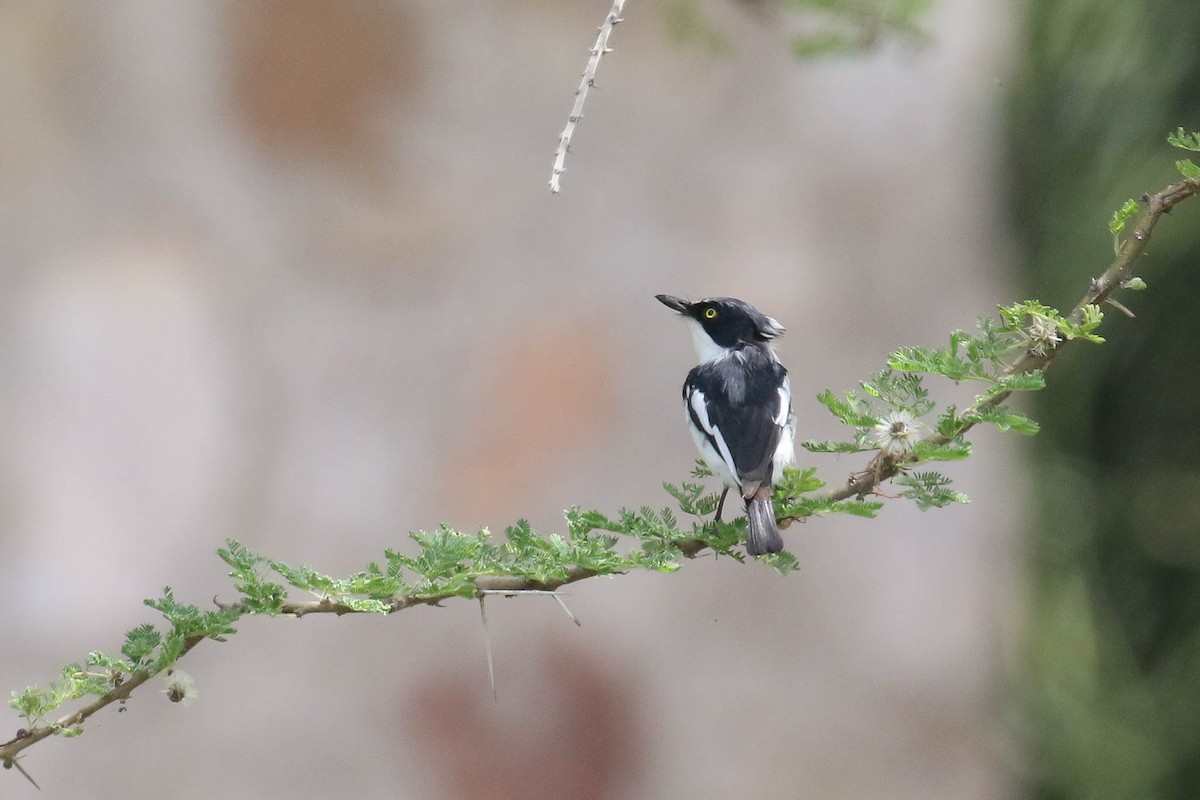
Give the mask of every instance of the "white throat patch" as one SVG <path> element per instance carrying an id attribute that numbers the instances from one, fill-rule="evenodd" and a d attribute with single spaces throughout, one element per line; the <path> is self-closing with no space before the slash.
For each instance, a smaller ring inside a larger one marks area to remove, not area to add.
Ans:
<path id="1" fill-rule="evenodd" d="M 721 357 L 727 353 L 727 349 L 716 344 L 697 320 L 690 318 L 686 320 L 691 330 L 695 349 L 701 364 L 713 361 Z"/>

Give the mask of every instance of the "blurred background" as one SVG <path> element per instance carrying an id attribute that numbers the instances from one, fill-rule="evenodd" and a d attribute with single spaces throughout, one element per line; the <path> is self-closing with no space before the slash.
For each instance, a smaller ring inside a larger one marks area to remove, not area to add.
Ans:
<path id="1" fill-rule="evenodd" d="M 799 438 L 827 438 L 838 431 L 814 395 L 855 385 L 901 344 L 937 345 L 1001 303 L 1030 296 L 1068 308 L 1112 256 L 1106 222 L 1123 200 L 1173 180 L 1167 130 L 1200 128 L 1200 9 L 1187 0 L 939 3 L 919 18 L 928 36 L 868 36 L 860 53 L 796 58 L 808 13 L 768 0 L 629 1 L 572 146 L 561 196 L 547 192 L 553 150 L 607 0 L 114 2 L 23 1 L 0 4 L 0 493 L 0 689 L 44 683 L 92 649 L 117 650 L 125 630 L 154 617 L 139 602 L 168 584 L 187 602 L 231 594 L 216 548 L 229 535 L 270 556 L 344 575 L 437 523 L 499 530 L 522 515 L 543 531 L 560 530 L 562 508 L 665 505 L 660 482 L 682 480 L 696 457 L 679 408 L 678 388 L 694 357 L 687 331 L 652 295 L 740 296 L 788 325 L 780 353 L 794 378 Z M 121 712 L 104 710 L 78 739 L 44 741 L 22 761 L 49 797 L 730 798 L 1192 798 L 1200 787 L 1200 399 L 1194 371 L 1199 323 L 1187 300 L 1200 246 L 1200 211 L 1185 204 L 1160 226 L 1141 271 L 1151 290 L 1130 300 L 1139 320 L 1112 319 L 1103 348 L 1071 348 L 1031 410 L 1045 431 L 1033 441 L 979 430 L 974 457 L 949 469 L 973 504 L 924 514 L 897 502 L 877 520 L 815 519 L 786 532 L 799 574 L 702 557 L 673 576 L 633 574 L 569 587 L 579 629 L 543 597 L 488 603 L 499 700 L 492 700 L 478 608 L 464 601 L 383 618 L 248 619 L 226 645 L 203 644 L 181 666 L 197 679 L 201 700 L 186 711 L 147 686 Z M 860 459 L 810 456 L 828 481 L 841 481 Z M 16 773 L 4 773 L 3 797 L 35 796 Z"/>

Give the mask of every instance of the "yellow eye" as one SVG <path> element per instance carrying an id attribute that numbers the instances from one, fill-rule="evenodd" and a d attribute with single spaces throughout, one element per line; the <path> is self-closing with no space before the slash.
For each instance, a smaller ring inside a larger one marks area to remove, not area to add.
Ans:
<path id="1" fill-rule="evenodd" d="M 704 311 L 704 317 L 710 320 L 716 318 L 717 314 L 717 309 L 710 307 Z"/>

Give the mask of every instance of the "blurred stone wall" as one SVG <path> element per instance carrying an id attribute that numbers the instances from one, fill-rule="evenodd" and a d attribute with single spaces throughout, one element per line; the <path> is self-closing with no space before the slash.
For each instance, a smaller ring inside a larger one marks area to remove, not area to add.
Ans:
<path id="1" fill-rule="evenodd" d="M 813 395 L 854 385 L 900 344 L 933 344 L 1010 297 L 1009 254 L 998 218 L 998 108 L 1007 69 L 1008 5 L 975 0 L 938 6 L 929 47 L 886 46 L 861 58 L 801 63 L 791 59 L 778 21 L 721 1 L 706 7 L 735 48 L 720 58 L 670 38 L 664 6 L 631 0 L 577 134 L 560 197 L 546 192 L 553 147 L 605 2 L 191 2 L 38 0 L 0 5 L 0 398 L 7 423 L 0 438 L 0 676 L 6 689 L 44 681 L 92 648 L 116 650 L 124 630 L 151 618 L 139 602 L 167 585 L 192 602 L 230 591 L 215 549 L 229 535 L 277 558 L 345 574 L 438 522 L 499 530 L 520 516 L 553 531 L 565 506 L 664 505 L 660 482 L 683 478 L 695 457 L 678 405 L 678 387 L 693 358 L 689 337 L 652 294 L 735 295 L 757 304 L 789 326 L 780 354 L 793 373 L 800 439 L 835 433 Z M 186 660 L 202 699 L 187 711 L 143 690 L 122 713 L 102 712 L 81 739 L 39 744 L 24 761 L 49 797 L 989 798 L 1009 795 L 1013 759 L 1002 729 L 1004 638 L 1016 605 L 1015 551 L 1024 518 L 1020 467 L 1011 443 L 983 431 L 977 457 L 952 469 L 974 504 L 927 515 L 897 504 L 875 522 L 823 518 L 787 531 L 803 570 L 784 580 L 765 567 L 699 560 L 674 576 L 632 575 L 571 586 L 577 629 L 552 602 L 526 598 L 488 604 L 500 700 L 491 700 L 477 607 L 465 602 L 379 619 L 246 620 L 229 644 L 203 646 Z M 828 480 L 841 480 L 858 459 L 815 458 Z M 33 790 L 6 772 L 5 798 Z"/>

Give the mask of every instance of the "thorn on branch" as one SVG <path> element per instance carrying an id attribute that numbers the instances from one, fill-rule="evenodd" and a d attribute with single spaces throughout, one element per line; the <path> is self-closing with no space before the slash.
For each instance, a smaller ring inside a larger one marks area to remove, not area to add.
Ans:
<path id="1" fill-rule="evenodd" d="M 10 769 L 15 766 L 20 773 L 40 792 L 40 787 L 27 771 L 21 766 L 17 759 L 13 758 L 14 759 L 6 759 L 3 765 L 5 769 Z"/>
<path id="2" fill-rule="evenodd" d="M 555 592 L 553 596 L 570 620 L 576 624 L 574 625 L 581 627 L 582 625 L 581 621 L 576 617 L 566 604 L 559 593 Z"/>
<path id="3" fill-rule="evenodd" d="M 479 597 L 479 602 L 482 627 L 483 627 L 488 671 L 490 684 L 492 690 L 494 702 L 498 702 L 498 693 L 496 685 L 494 667 L 493 654 L 491 640 L 486 616 L 485 599 L 485 595 L 481 593 Z"/>
<path id="4" fill-rule="evenodd" d="M 1111 305 L 1121 312 L 1130 319 L 1136 318 L 1136 315 L 1129 309 L 1121 303 L 1110 296 L 1104 301 L 1108 304 Z"/>

